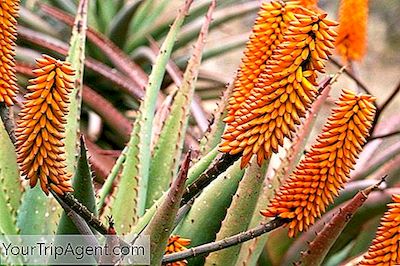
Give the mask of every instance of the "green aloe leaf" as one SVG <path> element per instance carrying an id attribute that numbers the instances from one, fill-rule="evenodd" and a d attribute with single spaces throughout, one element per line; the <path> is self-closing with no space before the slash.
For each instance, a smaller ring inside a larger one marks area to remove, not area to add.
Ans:
<path id="1" fill-rule="evenodd" d="M 98 211 L 104 208 L 106 198 L 111 194 L 113 183 L 118 175 L 121 169 L 123 163 L 125 162 L 128 148 L 126 146 L 118 158 L 113 167 L 105 182 L 98 193 L 97 207 Z"/>
<path id="2" fill-rule="evenodd" d="M 368 220 L 377 216 L 381 216 L 386 209 L 386 204 L 391 202 L 391 194 L 400 193 L 400 191 L 397 187 L 396 189 L 387 189 L 383 191 L 372 192 L 365 203 L 359 209 L 344 229 L 327 255 L 333 254 L 341 250 L 361 232 L 362 225 L 366 223 Z M 334 214 L 339 212 L 339 209 L 345 205 L 344 203 L 323 215 L 317 223 L 310 228 L 296 239 L 287 251 L 282 252 L 283 256 L 280 262 L 283 265 L 290 265 L 299 260 L 301 251 L 304 251 L 307 246 L 307 242 L 312 241 L 315 237 L 315 232 L 319 232 L 324 226 L 327 223 L 331 220 Z"/>
<path id="3" fill-rule="evenodd" d="M 43 19 L 35 13 L 28 9 L 22 6 L 21 5 L 19 12 L 20 16 L 19 18 L 19 22 L 23 25 L 28 25 L 31 29 L 43 32 L 54 37 L 59 37 L 57 33 L 54 29 L 47 21 Z"/>
<path id="4" fill-rule="evenodd" d="M 323 261 L 326 255 L 354 214 L 363 204 L 367 199 L 369 194 L 374 190 L 378 188 L 379 183 L 378 185 L 372 186 L 359 192 L 356 196 L 343 206 L 318 233 L 314 240 L 310 243 L 307 251 L 302 253 L 301 260 L 301 265 L 320 265 Z"/>
<path id="5" fill-rule="evenodd" d="M 66 117 L 67 121 L 66 128 L 66 133 L 65 146 L 67 161 L 67 171 L 70 173 L 74 173 L 76 166 L 79 127 L 82 95 L 83 77 L 84 68 L 86 35 L 87 23 L 87 16 L 88 0 L 81 0 L 79 4 L 70 42 L 70 46 L 66 60 L 71 63 L 73 68 L 75 71 L 75 87 L 70 96 L 69 112 Z"/>
<path id="6" fill-rule="evenodd" d="M 111 22 L 113 18 L 117 12 L 117 6 L 116 1 L 110 1 L 96 0 L 96 6 L 98 10 L 98 18 L 101 19 L 102 23 L 104 23 L 104 27 L 102 31 L 103 32 L 107 32 L 108 29 Z"/>
<path id="7" fill-rule="evenodd" d="M 260 192 L 262 192 L 262 186 L 269 163 L 265 162 L 261 167 L 257 165 L 256 156 L 252 160 L 251 165 L 247 168 L 234 197 L 219 231 L 216 240 L 221 240 L 223 239 L 247 230 L 251 221 L 252 215 L 255 209 Z M 220 265 L 224 264 L 229 265 L 235 265 L 237 258 L 238 258 L 241 245 L 237 245 L 226 249 L 212 253 L 207 257 L 205 265 Z"/>
<path id="8" fill-rule="evenodd" d="M 155 4 L 156 6 L 156 1 L 154 0 L 150 0 L 146 1 L 143 1 L 141 5 L 139 6 L 137 11 L 131 23 L 130 28 L 131 29 L 134 31 L 139 31 L 147 16 L 151 13 L 151 11 L 154 7 Z"/>
<path id="9" fill-rule="evenodd" d="M 15 210 L 12 209 L 9 203 L 9 200 L 6 194 L 2 191 L 1 190 L 0 197 L 0 211 L 1 215 L 0 224 L 0 234 L 12 235 L 16 235 L 18 233 L 18 229 L 16 225 L 15 214 Z M 0 180 L 4 178 L 1 177 L 2 173 L 0 171 Z"/>
<path id="10" fill-rule="evenodd" d="M 22 193 L 22 189 L 20 179 L 20 175 L 19 168 L 17 162 L 17 156 L 14 147 L 12 143 L 1 119 L 0 120 L 0 179 L 2 186 L 1 185 L 2 190 L 1 194 L 7 195 L 7 200 L 9 203 L 15 217 L 16 210 L 19 208 Z"/>
<path id="11" fill-rule="evenodd" d="M 232 196 L 236 193 L 239 183 L 245 171 L 240 169 L 240 163 L 239 161 L 230 167 L 208 186 L 204 190 L 196 200 L 188 213 L 175 230 L 174 233 L 182 237 L 191 239 L 191 246 L 197 246 L 215 240 L 217 232 L 220 230 L 221 223 L 225 217 L 226 211 L 230 205 L 232 200 Z M 203 265 L 204 261 L 204 257 L 198 257 L 189 260 L 189 265 Z"/>
<path id="12" fill-rule="evenodd" d="M 234 50 L 238 49 L 242 49 L 245 47 L 246 43 L 248 40 L 248 33 L 247 33 L 239 35 L 230 37 L 228 37 L 223 39 L 216 45 L 211 46 L 204 50 L 203 57 L 203 61 L 204 61 L 220 56 L 222 56 L 227 53 Z M 188 59 L 188 55 L 183 55 L 175 59 L 177 65 L 180 67 L 184 67 L 187 63 Z"/>
<path id="13" fill-rule="evenodd" d="M 160 265 L 167 243 L 168 239 L 173 227 L 176 216 L 180 206 L 180 202 L 185 188 L 185 183 L 187 176 L 190 162 L 191 152 L 189 152 L 186 156 L 182 163 L 178 176 L 174 181 L 165 199 L 142 234 L 150 236 L 150 249 L 151 253 L 150 262 L 151 265 Z"/>
<path id="14" fill-rule="evenodd" d="M 358 256 L 360 255 L 367 250 L 375 236 L 374 234 L 367 234 L 364 232 L 376 232 L 379 225 L 380 225 L 380 221 L 381 217 L 377 216 L 379 217 L 376 217 L 371 219 L 362 226 L 361 233 L 356 237 L 349 253 L 350 258 L 351 257 Z"/>
<path id="15" fill-rule="evenodd" d="M 120 10 L 118 12 L 112 20 L 109 27 L 108 34 L 109 38 L 116 44 L 121 48 L 123 48 L 125 44 L 127 37 L 130 23 L 132 20 L 133 16 L 137 10 L 139 6 L 144 0 L 134 0 L 129 2 Z"/>
<path id="16" fill-rule="evenodd" d="M 107 208 L 111 208 L 111 212 L 115 222 L 116 231 L 120 234 L 125 234 L 130 232 L 137 219 L 137 204 L 139 181 L 139 171 L 138 167 L 139 163 L 139 135 L 140 127 L 137 122 L 133 125 L 133 129 L 129 143 L 127 144 L 126 157 L 123 162 L 120 181 L 116 189 L 115 196 L 112 202 Z M 107 183 L 106 189 L 113 184 L 112 183 Z M 106 194 L 100 199 L 104 202 Z M 121 160 L 117 160 L 121 162 L 123 154 L 120 155 Z M 106 209 L 103 213 L 107 214 L 108 210 Z M 126 208 L 127 204 L 130 208 Z M 119 171 L 116 168 L 115 171 Z"/>
<path id="17" fill-rule="evenodd" d="M 214 29 L 222 24 L 242 17 L 249 14 L 256 12 L 259 8 L 260 5 L 258 1 L 248 1 L 240 4 L 228 6 L 221 9 L 216 12 L 214 17 L 213 22 L 210 27 L 210 29 Z M 200 30 L 201 24 L 197 21 L 195 21 L 185 26 L 179 38 L 179 40 L 176 46 L 176 49 L 186 46 L 190 42 L 194 40 L 198 34 Z"/>
<path id="18" fill-rule="evenodd" d="M 186 130 L 188 125 L 190 112 L 190 107 L 194 94 L 198 74 L 201 61 L 201 55 L 206 42 L 208 30 L 212 17 L 212 12 L 214 11 L 215 5 L 212 4 L 207 13 L 206 18 L 197 41 L 194 47 L 194 50 L 183 77 L 182 83 L 174 98 L 169 115 L 166 120 L 154 149 L 154 153 L 150 167 L 147 200 L 146 207 L 151 207 L 154 201 L 162 195 L 163 191 L 167 190 L 170 183 L 176 175 L 178 168 L 179 159 L 182 153 Z"/>
<path id="19" fill-rule="evenodd" d="M 27 189 L 23 196 L 20 209 L 19 208 L 17 219 L 17 224 L 21 235 L 51 235 L 56 231 L 60 215 L 61 215 L 61 209 L 58 204 L 54 199 L 49 200 L 49 199 L 43 192 L 40 188 L 40 186 L 37 186 L 31 189 Z"/>
<path id="20" fill-rule="evenodd" d="M 140 164 L 140 176 L 139 185 L 138 212 L 139 216 L 143 215 L 145 211 L 150 163 L 151 155 L 150 153 L 152 125 L 153 123 L 157 98 L 164 75 L 165 74 L 166 66 L 171 55 L 177 35 L 184 21 L 186 15 L 192 3 L 192 0 L 186 0 L 184 6 L 181 10 L 180 10 L 174 23 L 171 27 L 170 31 L 161 47 L 154 66 L 150 75 L 144 100 L 140 108 L 140 117 L 137 122 L 140 126 L 139 154 Z"/>
<path id="21" fill-rule="evenodd" d="M 164 13 L 161 20 L 151 24 L 147 25 L 142 34 L 136 34 L 131 37 L 128 42 L 129 44 L 129 50 L 131 53 L 134 49 L 144 45 L 148 42 L 146 36 L 149 35 L 153 36 L 154 39 L 162 39 L 162 37 L 166 35 L 168 31 L 170 26 L 173 22 L 174 18 L 170 16 L 164 19 Z M 187 24 L 197 19 L 203 15 L 207 10 L 212 0 L 207 0 L 205 1 L 196 1 L 196 2 L 186 20 L 186 24 Z M 228 6 L 238 0 L 226 0 L 218 4 L 219 7 L 223 7 Z M 134 26 L 130 28 L 134 31 Z M 188 60 L 184 62 L 186 64 Z"/>
<path id="22" fill-rule="evenodd" d="M 74 2 L 75 1 L 69 0 L 50 0 L 50 4 L 51 3 L 60 8 L 72 14 L 74 14 L 76 11 L 76 6 Z"/>
<path id="23" fill-rule="evenodd" d="M 226 117 L 227 111 L 228 100 L 233 90 L 234 86 L 234 80 L 227 88 L 224 92 L 222 97 L 218 103 L 218 107 L 216 109 L 213 113 L 214 117 L 213 118 L 214 121 L 200 142 L 200 148 L 201 154 L 206 154 L 211 150 L 218 146 L 221 141 L 221 137 L 225 129 L 226 124 L 222 121 Z"/>
<path id="24" fill-rule="evenodd" d="M 216 157 L 219 151 L 215 148 L 202 158 L 198 161 L 189 169 L 188 178 L 186 183 L 186 187 L 187 186 L 196 180 L 200 175 L 202 173 L 210 166 L 212 162 Z M 165 198 L 166 194 L 164 194 L 154 203 L 138 221 L 133 230 L 132 233 L 140 233 L 143 229 L 149 222 L 158 208 Z"/>
<path id="25" fill-rule="evenodd" d="M 167 5 L 171 1 L 165 0 L 158 1 L 151 0 L 147 1 L 144 1 L 135 14 L 132 22 L 130 28 L 129 32 L 133 33 L 127 42 L 127 51 L 131 52 L 144 43 L 138 42 L 139 41 L 143 41 L 143 36 L 151 34 L 148 30 L 154 24 L 155 20 L 159 18 Z"/>
<path id="26" fill-rule="evenodd" d="M 96 215 L 97 213 L 95 194 L 93 184 L 93 180 L 90 167 L 88 162 L 87 153 L 87 149 L 82 136 L 81 136 L 80 147 L 80 156 L 78 160 L 77 167 L 73 181 L 73 186 L 74 190 L 73 194 L 75 198 L 85 206 L 87 207 L 89 211 Z M 57 234 L 65 235 L 66 234 L 80 234 L 78 230 L 75 225 L 69 217 L 63 212 L 58 229 Z"/>
<path id="27" fill-rule="evenodd" d="M 150 152 L 152 125 L 154 118 L 156 104 L 160 87 L 164 77 L 166 66 L 170 57 L 177 35 L 192 2 L 191 0 L 187 0 L 182 8 L 179 12 L 173 25 L 161 48 L 149 78 L 146 94 L 140 107 L 138 117 L 134 124 L 133 131 L 128 146 L 127 157 L 121 175 L 120 183 L 116 193 L 112 208 L 112 213 L 119 233 L 129 233 L 138 216 L 142 216 L 145 212 L 145 208 L 147 193 L 149 170 L 151 156 Z M 126 207 L 127 203 L 130 207 L 127 212 Z"/>

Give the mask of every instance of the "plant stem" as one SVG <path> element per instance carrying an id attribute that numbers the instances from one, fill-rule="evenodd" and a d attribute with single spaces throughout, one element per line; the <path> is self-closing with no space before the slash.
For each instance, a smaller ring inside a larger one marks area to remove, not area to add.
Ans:
<path id="1" fill-rule="evenodd" d="M 52 190 L 50 190 L 53 196 L 61 206 L 64 210 L 66 214 L 73 222 L 77 228 L 79 232 L 83 235 L 93 235 L 93 233 L 88 225 L 85 220 L 81 217 L 73 210 L 60 198 L 58 194 L 57 194 Z"/>
<path id="2" fill-rule="evenodd" d="M 394 136 L 398 134 L 400 134 L 400 131 L 393 131 L 395 132 L 391 132 L 386 134 L 373 136 L 369 138 L 370 141 L 376 139 L 386 138 L 389 137 Z"/>
<path id="3" fill-rule="evenodd" d="M 233 164 L 237 160 L 241 157 L 241 153 L 233 155 L 227 154 L 223 154 L 208 170 L 201 175 L 191 184 L 187 187 L 181 201 L 181 207 L 187 203 L 216 178 Z"/>
<path id="4" fill-rule="evenodd" d="M 397 86 L 393 91 L 391 94 L 381 106 L 377 108 L 376 114 L 375 116 L 373 125 L 370 132 L 371 132 L 371 136 L 374 131 L 376 124 L 378 123 L 381 116 L 383 112 L 387 107 L 393 100 L 400 90 L 400 81 Z M 379 137 L 371 137 L 370 136 L 369 140 L 375 139 Z"/>
<path id="5" fill-rule="evenodd" d="M 0 103 L 0 117 L 4 124 L 4 126 L 10 138 L 10 139 L 15 147 L 16 139 L 14 132 L 14 123 L 10 109 L 4 104 L 6 103 Z"/>
<path id="6" fill-rule="evenodd" d="M 345 73 L 352 79 L 353 79 L 358 86 L 367 93 L 371 95 L 372 95 L 371 91 L 368 88 L 363 82 L 350 71 L 346 69 L 344 69 L 344 73 Z M 329 60 L 336 66 L 339 68 L 343 68 L 343 65 L 341 64 L 333 58 L 331 57 Z"/>
<path id="7" fill-rule="evenodd" d="M 214 242 L 205 244 L 183 251 L 163 256 L 163 264 L 177 261 L 186 259 L 192 257 L 198 256 L 204 254 L 208 254 L 212 252 L 224 249 L 247 241 L 262 235 L 275 229 L 280 227 L 288 222 L 290 220 L 279 218 L 278 217 L 273 220 L 265 224 L 262 224 L 256 227 L 245 232 L 240 233 L 236 235 Z"/>
<path id="8" fill-rule="evenodd" d="M 100 233 L 104 235 L 106 235 L 108 231 L 108 228 L 104 226 L 100 220 L 91 212 L 88 209 L 88 208 L 81 203 L 70 193 L 65 193 L 64 195 L 60 196 L 58 196 L 66 205 L 74 211 L 85 220 L 87 224 L 88 224 Z M 52 193 L 53 194 L 54 193 L 51 189 Z"/>

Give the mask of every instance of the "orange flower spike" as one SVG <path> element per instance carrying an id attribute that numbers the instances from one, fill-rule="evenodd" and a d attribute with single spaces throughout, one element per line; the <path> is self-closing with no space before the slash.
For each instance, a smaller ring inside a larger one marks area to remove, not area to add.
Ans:
<path id="1" fill-rule="evenodd" d="M 381 223 L 377 231 L 376 236 L 363 259 L 358 265 L 362 266 L 371 265 L 381 265 L 383 266 L 400 265 L 400 204 L 400 195 L 393 195 L 392 197 L 393 203 L 388 204 L 388 209 L 385 213 L 381 220 Z"/>
<path id="2" fill-rule="evenodd" d="M 316 9 L 317 8 L 318 0 L 299 0 L 299 5 L 303 6 L 304 7 L 312 9 Z"/>
<path id="3" fill-rule="evenodd" d="M 317 91 L 316 84 L 317 72 L 323 72 L 325 66 L 324 61 L 330 56 L 336 34 L 332 29 L 337 23 L 326 19 L 326 14 L 319 14 L 303 8 L 294 14 L 296 20 L 291 21 L 284 37 L 284 41 L 274 50 L 249 97 L 241 104 L 241 108 L 235 114 L 234 121 L 230 122 L 223 136 L 223 141 L 220 146 L 220 151 L 232 154 L 243 153 L 241 166 L 245 167 L 253 155 L 257 154 L 257 160 L 259 164 L 271 156 L 272 152 L 278 152 L 278 146 L 282 146 L 285 137 L 290 138 L 295 128 L 295 124 L 300 124 L 300 119 L 305 116 L 307 110 L 315 99 Z"/>
<path id="4" fill-rule="evenodd" d="M 297 233 L 305 230 L 319 218 L 336 196 L 347 180 L 359 154 L 368 137 L 375 113 L 375 108 L 373 104 L 374 98 L 367 95 L 355 95 L 352 91 L 344 90 L 325 126 L 317 139 L 317 143 L 312 146 L 311 151 L 307 153 L 291 176 L 271 201 L 267 209 L 260 212 L 267 217 L 278 217 L 292 219 L 288 223 L 290 237 L 294 237 Z"/>
<path id="5" fill-rule="evenodd" d="M 23 108 L 20 113 L 16 131 L 18 160 L 22 172 L 30 182 L 30 186 L 33 187 L 40 181 L 41 188 L 47 195 L 49 192 L 48 187 L 50 187 L 57 193 L 61 195 L 72 190 L 69 180 L 70 176 L 66 171 L 64 145 L 63 141 L 65 128 L 66 119 L 64 118 L 68 111 L 69 95 L 73 88 L 74 78 L 74 72 L 69 63 L 65 62 L 61 62 L 49 56 L 44 55 L 43 58 L 37 60 L 37 69 L 33 70 L 36 78 L 29 80 L 30 84 L 27 88 L 29 93 L 25 96 L 26 100 Z"/>
<path id="6" fill-rule="evenodd" d="M 0 3 L 0 22 L 1 20 L 0 29 L 0 103 L 5 103 L 9 106 L 14 105 L 16 95 L 18 90 L 16 81 L 15 56 L 15 44 L 17 33 L 17 20 L 20 0 L 2 0 Z"/>
<path id="7" fill-rule="evenodd" d="M 188 239 L 180 238 L 182 237 L 175 235 L 173 235 L 169 237 L 167 247 L 165 253 L 166 254 L 170 254 L 186 250 L 188 245 L 192 242 Z M 179 261 L 171 263 L 167 263 L 166 266 L 184 266 L 188 265 L 186 260 L 181 260 L 183 261 Z"/>
<path id="8" fill-rule="evenodd" d="M 258 79 L 259 75 L 266 66 L 266 62 L 271 55 L 273 50 L 283 41 L 283 35 L 290 21 L 295 19 L 292 10 L 299 7 L 294 2 L 272 1 L 262 3 L 260 10 L 256 19 L 248 42 L 247 43 L 241 65 L 239 69 L 235 83 L 235 87 L 232 96 L 229 100 L 228 115 L 225 120 L 225 122 L 232 122 L 234 119 L 234 114 L 239 108 L 241 103 L 245 101 Z"/>
<path id="9" fill-rule="evenodd" d="M 336 44 L 337 51 L 345 61 L 353 60 L 358 61 L 362 60 L 366 52 L 368 11 L 368 0 L 341 0 L 339 11 L 339 23 L 338 36 Z"/>

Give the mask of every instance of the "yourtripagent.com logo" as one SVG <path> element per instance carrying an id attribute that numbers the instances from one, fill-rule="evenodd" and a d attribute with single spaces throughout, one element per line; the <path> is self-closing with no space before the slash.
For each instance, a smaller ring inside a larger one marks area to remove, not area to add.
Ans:
<path id="1" fill-rule="evenodd" d="M 150 241 L 149 236 L 131 237 L 108 236 L 80 235 L 59 235 L 55 236 L 51 235 L 45 236 L 19 235 L 6 235 L 0 237 L 0 265 L 20 265 L 24 264 L 35 265 L 111 265 L 148 265 L 150 262 Z"/>

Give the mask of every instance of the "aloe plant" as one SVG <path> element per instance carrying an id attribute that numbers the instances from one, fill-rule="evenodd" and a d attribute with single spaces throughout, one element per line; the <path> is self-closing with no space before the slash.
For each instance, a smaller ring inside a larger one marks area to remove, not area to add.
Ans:
<path id="1" fill-rule="evenodd" d="M 109 1 L 88 0 L 16 1 L 7 0 L 0 4 L 0 14 L 4 21 L 0 28 L 0 73 L 0 240 L 10 241 L 9 235 L 54 235 L 57 242 L 65 235 L 98 235 L 125 237 L 149 235 L 150 239 L 150 265 L 287 265 L 293 263 L 308 265 L 335 265 L 362 259 L 363 254 L 379 246 L 379 239 L 369 248 L 379 221 L 392 194 L 398 194 L 399 149 L 397 141 L 399 115 L 383 116 L 400 89 L 399 84 L 386 99 L 372 97 L 370 86 L 356 70 L 362 64 L 356 47 L 364 47 L 368 8 L 362 0 L 357 15 L 363 31 L 354 32 L 347 9 L 351 1 L 341 0 L 338 42 L 334 42 L 336 25 L 314 1 L 223 1 L 207 0 L 201 1 L 185 0 L 177 9 L 174 2 L 149 0 Z M 244 50 L 241 64 L 226 86 L 226 78 L 214 73 L 204 61 L 218 62 L 217 57 L 229 60 L 229 52 L 235 49 Z M 352 83 L 342 78 L 348 76 L 363 93 L 344 90 L 326 123 L 324 116 L 339 88 L 336 81 Z M 219 40 L 228 23 L 239 24 L 244 21 L 249 24 L 243 32 Z M 23 258 L 7 258 L 0 254 L 2 262 L 12 265 L 23 265 Z M 388 205 L 392 213 L 399 196 L 392 196 L 396 203 Z M 208 47 L 207 42 L 218 36 L 218 42 Z M 343 64 L 334 52 L 335 45 L 339 50 Z M 257 17 L 249 35 L 252 16 Z M 390 226 L 397 226 L 394 218 Z"/>

